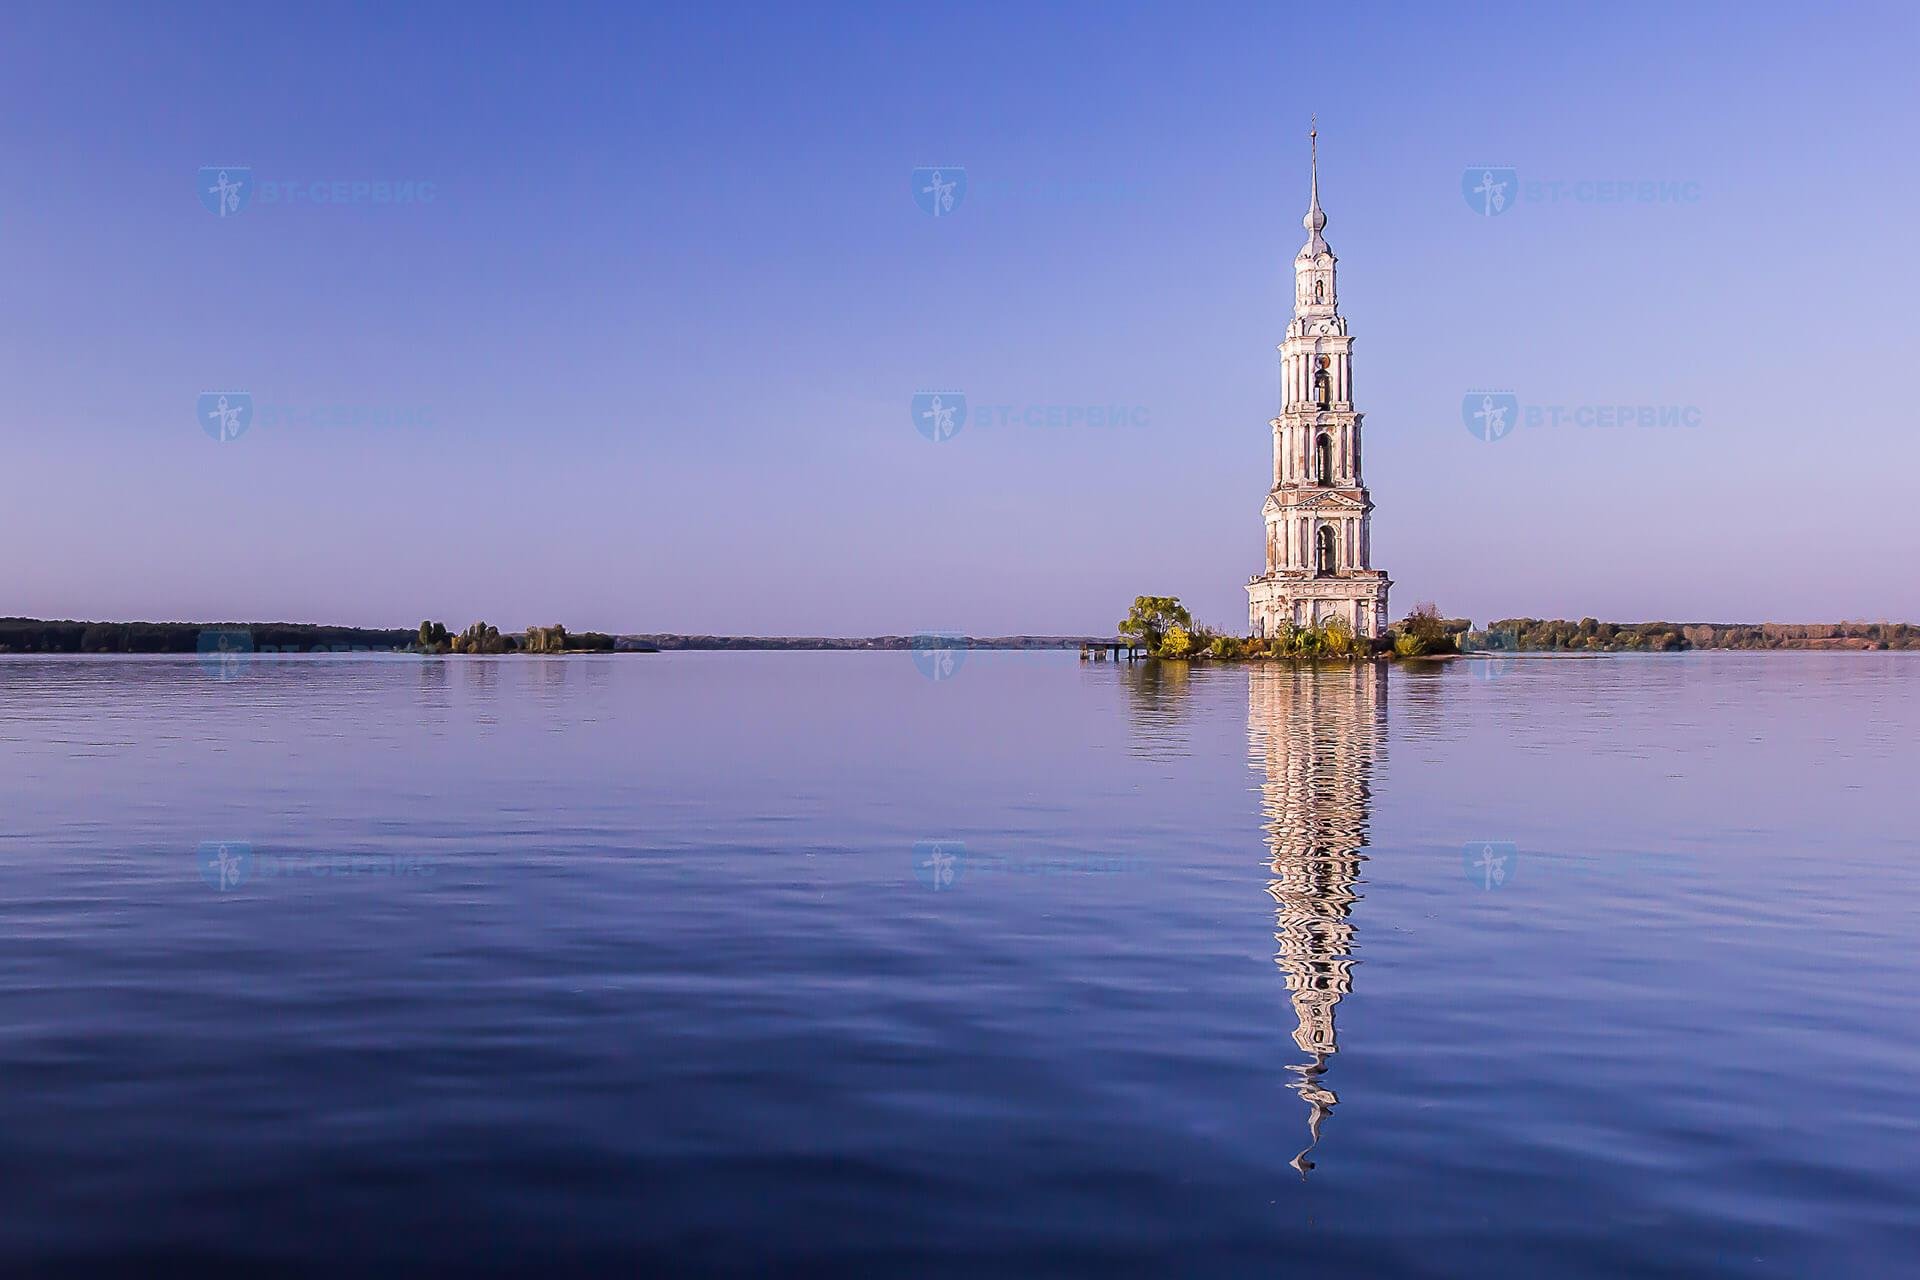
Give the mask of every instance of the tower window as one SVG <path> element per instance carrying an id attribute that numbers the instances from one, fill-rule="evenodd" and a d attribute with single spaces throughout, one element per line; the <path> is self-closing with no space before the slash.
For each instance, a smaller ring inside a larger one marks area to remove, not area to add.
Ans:
<path id="1" fill-rule="evenodd" d="M 1324 486 L 1331 485 L 1333 481 L 1332 443 L 1328 435 L 1323 433 L 1318 436 L 1315 446 L 1315 475 L 1317 483 Z"/>
<path id="2" fill-rule="evenodd" d="M 1314 299 L 1317 305 L 1325 302 L 1325 281 L 1316 279 L 1314 287 Z"/>
<path id="3" fill-rule="evenodd" d="M 1323 409 L 1330 407 L 1331 393 L 1329 369 L 1330 358 L 1322 354 L 1318 359 L 1313 381 L 1315 399 L 1318 406 Z"/>
<path id="4" fill-rule="evenodd" d="M 1316 573 L 1323 576 L 1334 574 L 1336 567 L 1336 538 L 1332 525 L 1320 525 L 1316 535 Z"/>

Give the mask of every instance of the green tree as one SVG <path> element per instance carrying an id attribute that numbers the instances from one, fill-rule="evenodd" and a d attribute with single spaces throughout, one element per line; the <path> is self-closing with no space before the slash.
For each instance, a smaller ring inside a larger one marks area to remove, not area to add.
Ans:
<path id="1" fill-rule="evenodd" d="M 526 634 L 526 650 L 533 653 L 554 653 L 563 652 L 570 647 L 570 638 L 564 626 L 556 623 L 553 627 L 530 627 Z"/>
<path id="2" fill-rule="evenodd" d="M 456 653 L 489 655 L 505 653 L 510 645 L 492 625 L 482 622 L 475 622 L 452 641 L 452 650 Z"/>
<path id="3" fill-rule="evenodd" d="M 1176 597 L 1138 596 L 1128 617 L 1119 624 L 1118 631 L 1123 636 L 1134 638 L 1144 645 L 1150 653 L 1160 651 L 1171 627 L 1190 629 L 1193 625 L 1190 613 Z"/>

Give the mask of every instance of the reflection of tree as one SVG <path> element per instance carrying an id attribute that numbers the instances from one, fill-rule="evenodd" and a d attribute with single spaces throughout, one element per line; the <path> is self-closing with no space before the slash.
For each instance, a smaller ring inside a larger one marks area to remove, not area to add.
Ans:
<path id="1" fill-rule="evenodd" d="M 1163 758 L 1185 754 L 1187 731 L 1185 721 L 1191 689 L 1193 665 L 1185 661 L 1148 660 L 1123 664 L 1124 678 L 1128 693 L 1128 713 L 1133 727 L 1128 740 L 1134 753 L 1151 758 Z"/>
<path id="2" fill-rule="evenodd" d="M 1385 732 L 1384 668 L 1365 663 L 1321 668 L 1257 664 L 1249 668 L 1249 746 L 1253 767 L 1265 774 L 1261 787 L 1272 878 L 1266 888 L 1276 904 L 1276 964 L 1283 972 L 1297 1022 L 1293 1041 L 1311 1060 L 1291 1067 L 1291 1087 L 1308 1105 L 1309 1144 L 1291 1162 L 1303 1175 L 1314 1166 L 1310 1156 L 1339 1097 L 1323 1083 L 1330 1057 L 1338 1051 L 1335 1008 L 1351 986 L 1354 929 L 1349 920 L 1367 844 L 1371 770 Z"/>
<path id="3" fill-rule="evenodd" d="M 1447 702 L 1450 693 L 1457 694 L 1457 689 L 1449 689 L 1449 682 L 1463 677 L 1462 664 L 1442 662 L 1409 662 L 1395 665 L 1394 677 L 1397 682 L 1396 699 L 1399 705 L 1399 722 L 1403 740 L 1421 739 L 1429 743 L 1442 739 L 1440 731 L 1446 726 Z"/>

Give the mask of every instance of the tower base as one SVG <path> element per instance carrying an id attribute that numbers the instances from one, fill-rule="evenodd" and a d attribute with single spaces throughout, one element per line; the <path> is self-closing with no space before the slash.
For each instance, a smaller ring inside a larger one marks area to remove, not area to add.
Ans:
<path id="1" fill-rule="evenodd" d="M 1343 619 L 1358 637 L 1375 640 L 1385 633 L 1389 622 L 1388 601 L 1391 582 L 1382 570 L 1360 570 L 1322 576 L 1279 572 L 1255 577 L 1248 582 L 1250 634 L 1261 638 L 1277 635 L 1285 624 L 1301 628 L 1320 625 L 1332 617 Z"/>

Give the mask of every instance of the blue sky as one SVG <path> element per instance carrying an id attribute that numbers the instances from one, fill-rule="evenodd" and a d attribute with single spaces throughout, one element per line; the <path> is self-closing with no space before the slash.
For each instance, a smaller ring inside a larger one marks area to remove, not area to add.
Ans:
<path id="1" fill-rule="evenodd" d="M 1917 17 L 1909 7 L 982 6 L 760 7 L 327 6 L 323 12 L 241 6 L 38 7 L 14 13 L 1 51 L 0 464 L 0 613 L 83 618 L 291 619 L 399 626 L 420 620 L 757 633 L 1106 630 L 1138 592 L 1180 594 L 1203 619 L 1243 627 L 1245 577 L 1259 569 L 1277 363 L 1306 196 L 1305 122 L 1320 113 L 1323 191 L 1365 414 L 1376 562 L 1395 577 L 1395 613 L 1430 598 L 1451 615 L 1725 619 L 1920 618 L 1912 397 Z M 249 165 L 256 183 L 411 182 L 431 200 L 255 200 L 223 219 L 197 199 L 203 165 Z M 1465 429 L 1463 395 L 1508 388 L 1544 420 L 1490 444 Z M 910 401 L 923 389 L 962 390 L 976 413 L 949 441 L 915 432 Z M 1495 218 L 1474 212 L 1460 190 L 1467 166 L 1512 168 L 1523 197 Z M 250 393 L 257 418 L 237 441 L 201 432 L 196 397 L 210 390 Z M 1582 411 L 1621 404 L 1696 410 L 1694 428 L 1576 426 Z M 948 217 L 915 206 L 914 168 L 964 166 L 969 190 Z M 1090 405 L 1128 411 L 1121 425 L 1044 424 Z"/>

